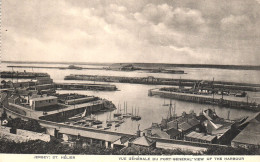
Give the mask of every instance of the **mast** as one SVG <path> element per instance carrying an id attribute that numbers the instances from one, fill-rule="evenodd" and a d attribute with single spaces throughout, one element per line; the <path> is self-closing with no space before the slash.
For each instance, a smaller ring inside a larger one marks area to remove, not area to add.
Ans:
<path id="1" fill-rule="evenodd" d="M 127 113 L 127 101 L 126 103 L 126 115 Z"/>
<path id="2" fill-rule="evenodd" d="M 214 89 L 214 76 L 213 79 L 212 85 L 213 97 L 213 104 L 214 102 L 214 92 L 215 94 Z"/>
<path id="3" fill-rule="evenodd" d="M 125 113 L 125 100 L 124 102 L 124 115 Z"/>
<path id="4" fill-rule="evenodd" d="M 170 100 L 169 112 L 167 113 L 169 113 L 168 116 L 168 120 L 170 120 L 172 116 L 172 100 Z"/>
<path id="5" fill-rule="evenodd" d="M 173 113 L 175 119 L 176 116 L 176 103 L 174 103 L 174 112 Z"/>

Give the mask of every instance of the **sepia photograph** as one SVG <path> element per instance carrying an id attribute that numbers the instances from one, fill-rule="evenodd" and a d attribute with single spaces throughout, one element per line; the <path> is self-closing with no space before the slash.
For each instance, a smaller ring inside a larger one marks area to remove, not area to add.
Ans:
<path id="1" fill-rule="evenodd" d="M 248 156 L 260 161 L 260 0 L 89 0 L 6 0 L 1 2 L 1 49 L 0 58 L 1 62 L 0 107 L 0 161 L 6 161 L 15 155 L 37 161 L 58 160 L 87 160 L 92 157 L 94 161 L 146 161 L 247 161 Z"/>

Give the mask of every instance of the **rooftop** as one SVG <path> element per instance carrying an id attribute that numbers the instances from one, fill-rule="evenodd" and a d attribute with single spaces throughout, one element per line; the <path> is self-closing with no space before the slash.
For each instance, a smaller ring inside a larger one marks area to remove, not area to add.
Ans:
<path id="1" fill-rule="evenodd" d="M 199 133 L 192 131 L 194 132 L 190 132 L 190 133 L 186 135 L 186 137 L 198 139 L 211 142 L 215 137 L 216 139 L 216 136 L 208 135 L 203 134 L 205 133 Z"/>
<path id="2" fill-rule="evenodd" d="M 151 146 L 155 141 L 145 136 L 142 136 L 138 138 L 133 141 L 132 143 L 136 145 L 147 146 Z"/>
<path id="3" fill-rule="evenodd" d="M 41 101 L 53 99 L 57 99 L 57 97 L 53 96 L 44 96 L 46 97 L 43 97 L 33 98 L 29 100 L 36 101 Z"/>
<path id="4" fill-rule="evenodd" d="M 251 122 L 253 123 L 249 123 L 247 127 L 240 132 L 232 141 L 232 142 L 236 142 L 246 144 L 256 145 L 260 145 L 260 125 L 259 123 L 255 123 Z"/>

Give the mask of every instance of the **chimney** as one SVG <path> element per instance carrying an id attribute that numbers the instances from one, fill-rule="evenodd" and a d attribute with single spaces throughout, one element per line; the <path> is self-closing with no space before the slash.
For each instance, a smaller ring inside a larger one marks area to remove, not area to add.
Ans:
<path id="1" fill-rule="evenodd" d="M 141 132 L 139 128 L 140 126 L 140 124 L 138 124 L 137 135 L 139 138 L 141 136 Z"/>
<path id="2" fill-rule="evenodd" d="M 139 130 L 137 130 L 137 136 L 140 137 L 141 135 L 141 131 Z"/>
<path id="3" fill-rule="evenodd" d="M 229 121 L 230 117 L 230 110 L 228 110 L 227 118 Z"/>

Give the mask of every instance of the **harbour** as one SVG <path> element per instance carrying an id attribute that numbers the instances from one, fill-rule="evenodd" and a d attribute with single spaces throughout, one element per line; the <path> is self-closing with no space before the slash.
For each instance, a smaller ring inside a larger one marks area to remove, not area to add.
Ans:
<path id="1" fill-rule="evenodd" d="M 0 86 L 0 158 L 9 161 L 17 154 L 33 155 L 32 159 L 45 159 L 54 160 L 73 159 L 89 161 L 145 160 L 158 161 L 200 161 L 223 160 L 209 156 L 229 155 L 224 160 L 249 160 L 253 157 L 236 158 L 232 156 L 243 155 L 260 155 L 260 66 L 259 62 L 260 40 L 260 0 L 223 0 L 218 1 L 166 0 L 155 1 L 139 0 L 125 1 L 121 0 L 93 1 L 76 0 L 72 1 L 64 0 L 41 1 L 37 0 L 22 2 L 18 0 L 2 2 L 2 30 Z M 91 155 L 110 155 L 107 158 Z"/>
<path id="2" fill-rule="evenodd" d="M 140 129 L 142 130 L 150 126 L 150 122 L 160 122 L 161 118 L 167 115 L 168 109 L 164 106 L 162 106 L 165 101 L 168 105 L 170 101 L 170 98 L 152 97 L 147 96 L 150 89 L 162 88 L 166 85 L 151 85 L 139 84 L 117 83 L 111 83 L 116 86 L 119 91 L 102 91 L 91 90 L 85 91 L 74 89 L 73 93 L 77 93 L 92 96 L 96 96 L 107 99 L 111 101 L 117 106 L 121 104 L 123 109 L 123 102 L 126 101 L 128 105 L 128 112 L 131 113 L 132 107 L 139 107 L 139 115 L 143 118 L 138 121 L 134 121 L 129 118 L 125 119 L 125 122 L 118 127 L 117 127 L 112 130 L 119 132 L 131 133 L 135 133 L 138 127 L 138 124 L 140 124 Z M 230 111 L 230 119 L 234 119 L 248 115 L 253 114 L 253 112 L 247 110 L 239 109 L 231 109 L 216 105 L 208 104 L 192 103 L 179 100 L 174 100 L 177 108 L 175 113 L 180 114 L 184 111 L 188 112 L 193 111 L 198 114 L 201 110 L 209 108 L 214 108 L 217 113 L 221 116 L 225 118 L 227 117 L 228 111 Z M 66 70 L 58 73 L 57 70 L 53 69 L 48 72 L 55 83 L 70 84 L 93 84 L 94 81 L 72 80 L 63 80 L 66 75 L 75 72 L 83 74 L 87 72 L 91 74 L 101 75 L 105 73 L 112 74 L 112 72 L 101 70 L 86 71 L 84 70 Z M 117 71 L 116 74 L 125 76 L 132 75 L 143 77 L 152 75 L 150 73 L 146 73 L 128 72 Z M 200 78 L 203 79 L 209 79 L 215 77 L 215 81 L 222 77 L 226 73 L 218 73 L 219 70 L 216 70 L 215 75 L 209 76 L 204 75 L 207 78 Z M 104 112 L 100 113 L 97 113 L 98 119 L 102 121 L 106 121 L 108 115 L 109 117 L 109 112 Z M 244 79 L 243 75 L 234 80 L 234 78 L 228 78 L 231 80 L 223 80 L 229 82 L 238 82 L 243 80 L 247 82 L 246 78 Z M 72 93 L 71 90 L 61 90 L 57 89 L 56 92 L 62 94 Z M 183 80 L 190 76 L 193 78 L 193 72 L 189 70 L 185 70 L 190 72 L 185 76 L 187 77 L 181 76 Z M 169 78 L 170 74 L 156 74 L 155 77 L 160 77 Z M 258 92 L 247 92 L 253 96 L 258 96 Z M 34 69 L 34 72 L 42 72 L 45 70 L 39 69 Z M 249 83 L 255 84 L 258 82 L 254 82 L 254 78 L 252 78 Z M 254 73 L 258 71 L 248 71 L 248 70 L 243 73 Z M 104 82 L 95 81 L 96 84 L 104 84 Z M 6 66 L 8 65 L 3 64 L 6 70 L 11 69 Z M 181 77 L 179 76 L 174 77 L 178 80 Z M 17 68 L 18 71 L 23 71 L 23 69 Z M 118 110 L 113 110 L 112 115 Z M 226 71 L 230 73 L 230 70 Z M 146 102 L 140 102 L 142 101 L 148 101 Z M 201 69 L 197 71 L 201 71 Z"/>

